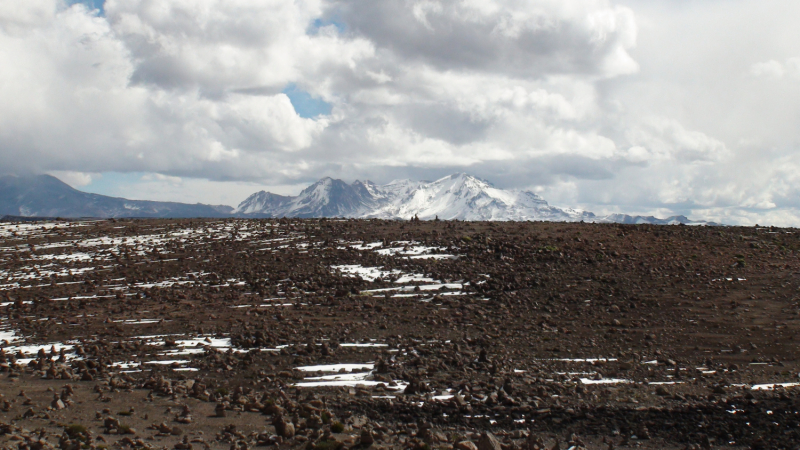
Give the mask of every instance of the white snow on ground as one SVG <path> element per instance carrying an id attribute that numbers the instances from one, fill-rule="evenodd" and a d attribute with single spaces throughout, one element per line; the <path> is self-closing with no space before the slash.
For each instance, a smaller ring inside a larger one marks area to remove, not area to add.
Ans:
<path id="1" fill-rule="evenodd" d="M 6 341 L 10 343 L 16 341 L 17 337 L 16 333 L 12 330 L 0 330 L 0 343 L 2 343 Z"/>
<path id="2" fill-rule="evenodd" d="M 404 273 L 399 270 L 386 271 L 379 267 L 366 267 L 359 265 L 339 265 L 330 267 L 334 270 L 350 276 L 358 276 L 367 281 L 372 282 L 380 277 L 388 280 L 389 276 L 397 279 L 393 282 L 396 284 L 422 283 L 434 283 L 434 280 L 421 274 L 412 274 Z M 367 292 L 375 292 L 373 291 L 364 291 Z"/>
<path id="3" fill-rule="evenodd" d="M 306 372 L 338 372 L 341 370 L 351 371 L 356 370 L 371 370 L 374 368 L 374 364 L 369 363 L 365 364 L 341 364 L 325 365 L 307 366 L 297 367 L 297 369 Z"/>
<path id="4" fill-rule="evenodd" d="M 3 345 L 3 349 L 8 353 L 17 353 L 21 352 L 25 354 L 29 354 L 36 355 L 40 349 L 44 349 L 49 354 L 53 351 L 57 353 L 63 349 L 66 351 L 75 348 L 72 344 L 58 342 L 54 342 L 43 344 L 36 344 L 24 345 L 14 344 L 24 339 L 13 330 L 5 329 L 7 330 L 0 330 L 0 344 L 4 344 L 4 342 L 8 342 L 11 345 Z"/>
<path id="5" fill-rule="evenodd" d="M 388 347 L 388 344 L 378 343 L 340 343 L 339 346 L 342 347 Z"/>
<path id="6" fill-rule="evenodd" d="M 52 254 L 38 255 L 31 255 L 31 259 L 36 260 L 48 260 L 71 261 L 91 261 L 96 259 L 93 255 L 86 253 L 74 253 L 70 254 L 62 254 L 56 255 Z"/>
<path id="7" fill-rule="evenodd" d="M 539 359 L 545 361 L 551 361 L 572 362 L 586 362 L 591 363 L 598 362 L 610 362 L 617 361 L 617 358 L 559 358 L 555 359 Z"/>
<path id="8" fill-rule="evenodd" d="M 147 324 L 160 323 L 163 319 L 127 319 L 125 320 L 114 320 L 113 323 L 119 323 L 123 324 L 132 325 Z"/>
<path id="9" fill-rule="evenodd" d="M 447 249 L 443 247 L 432 247 L 420 245 L 415 242 L 411 242 L 410 245 L 406 245 L 399 247 L 392 247 L 375 250 L 378 254 L 386 256 L 392 256 L 407 257 L 411 259 L 420 258 L 449 259 L 453 259 L 458 258 L 454 255 L 448 254 L 438 254 L 434 252 L 444 251 Z"/>
<path id="10" fill-rule="evenodd" d="M 84 227 L 92 224 L 96 221 L 82 221 L 80 222 L 48 222 L 26 223 L 20 223 L 4 224 L 0 225 L 0 237 L 6 238 L 13 237 L 14 233 L 18 237 L 23 237 L 31 235 L 53 235 L 56 233 L 49 233 L 57 228 L 58 230 L 70 232 L 74 229 Z"/>
<path id="11" fill-rule="evenodd" d="M 164 256 L 170 253 L 169 244 L 194 244 L 227 238 L 242 240 L 253 239 L 254 233 L 248 223 L 240 223 L 235 227 L 224 222 L 212 222 L 203 227 L 178 229 L 147 235 L 125 236 L 107 236 L 79 239 L 72 229 L 94 224 L 89 222 L 61 223 L 60 222 L 30 224 L 0 224 L 0 237 L 13 237 L 12 232 L 22 238 L 32 236 L 41 237 L 54 236 L 65 240 L 58 242 L 44 243 L 40 245 L 16 245 L 0 248 L 0 252 L 12 252 L 23 253 L 22 257 L 30 261 L 29 265 L 9 271 L 0 269 L 0 290 L 31 287 L 26 284 L 37 281 L 48 283 L 55 282 L 54 278 L 78 275 L 86 272 L 110 267 L 109 263 L 125 252 L 135 255 L 153 257 L 153 262 L 165 262 Z M 185 279 L 171 279 L 145 283 L 140 282 L 132 285 L 138 288 L 170 287 L 177 284 L 202 283 Z M 242 280 L 226 280 L 216 287 L 243 286 Z M 98 289 L 127 290 L 129 286 L 124 285 L 118 286 L 98 286 Z"/>
<path id="12" fill-rule="evenodd" d="M 434 259 L 438 260 L 449 259 L 457 259 L 457 256 L 453 255 L 445 254 L 432 254 L 430 255 L 422 255 L 410 256 L 409 259 Z"/>
<path id="13" fill-rule="evenodd" d="M 463 284 L 455 283 L 448 283 L 442 284 L 418 285 L 420 291 L 435 291 L 443 288 L 448 289 L 463 289 Z M 416 286 L 400 286 L 402 287 L 382 288 L 380 289 L 364 290 L 360 292 L 364 294 L 371 294 L 391 292 L 399 291 L 400 292 L 406 292 L 415 291 Z M 440 295 L 464 295 L 464 293 L 454 292 L 444 292 Z M 392 297 L 404 297 L 413 296 L 417 294 L 396 294 Z"/>
<path id="14" fill-rule="evenodd" d="M 631 383 L 634 381 L 623 379 L 609 378 L 605 378 L 598 380 L 591 379 L 587 378 L 580 378 L 581 383 L 589 385 L 594 384 L 616 384 Z"/>
<path id="15" fill-rule="evenodd" d="M 70 343 L 54 342 L 43 344 L 33 344 L 21 345 L 16 343 L 23 339 L 12 330 L 0 331 L 0 344 L 5 352 L 17 356 L 16 361 L 16 365 L 26 365 L 36 358 L 40 350 L 44 350 L 48 357 L 52 360 L 59 358 L 62 350 L 66 359 L 75 359 L 78 357 L 73 353 L 66 353 L 74 349 L 74 345 Z M 10 345 L 4 345 L 6 341 Z"/>
<path id="16" fill-rule="evenodd" d="M 420 274 L 404 274 L 394 282 L 397 284 L 418 283 L 423 283 L 428 282 L 426 283 L 436 282 L 432 278 L 426 277 Z"/>
<path id="17" fill-rule="evenodd" d="M 396 386 L 389 386 L 387 383 L 375 381 L 357 380 L 346 380 L 344 381 L 312 381 L 295 383 L 294 386 L 299 387 L 304 387 L 308 388 L 315 387 L 356 387 L 360 385 L 371 386 L 384 385 L 386 389 L 395 390 L 404 390 L 409 384 L 400 381 L 396 381 Z"/>
<path id="18" fill-rule="evenodd" d="M 358 276 L 367 281 L 372 282 L 381 277 L 387 277 L 391 275 L 399 275 L 403 273 L 399 270 L 389 271 L 385 271 L 377 267 L 364 267 L 360 265 L 341 265 L 337 266 L 331 266 L 332 269 L 349 275 Z"/>
<path id="19" fill-rule="evenodd" d="M 294 386 L 299 387 L 311 388 L 316 387 L 356 387 L 360 385 L 367 386 L 371 386 L 384 385 L 387 389 L 394 390 L 404 390 L 408 384 L 400 380 L 395 380 L 396 386 L 389 386 L 389 384 L 384 382 L 368 380 L 366 378 L 370 376 L 374 367 L 373 363 L 359 364 L 346 364 L 321 365 L 296 367 L 299 370 L 305 372 L 314 372 L 333 373 L 329 375 L 311 377 L 307 377 L 301 382 L 295 383 Z M 354 373 L 351 371 L 361 371 Z"/>
<path id="20" fill-rule="evenodd" d="M 304 380 L 313 381 L 361 381 L 365 380 L 372 372 L 362 372 L 360 373 L 351 373 L 343 374 L 329 375 L 314 377 L 308 377 Z"/>
<path id="21" fill-rule="evenodd" d="M 351 248 L 358 250 L 366 251 L 373 250 L 377 253 L 384 256 L 393 256 L 408 259 L 458 259 L 457 255 L 437 253 L 437 252 L 446 251 L 446 247 L 437 247 L 421 245 L 421 243 L 414 241 L 394 241 L 389 244 L 394 246 L 383 248 L 383 242 L 376 242 L 368 244 L 360 242 L 344 242 L 342 247 L 336 247 L 340 249 Z"/>
<path id="22" fill-rule="evenodd" d="M 378 277 L 386 278 L 392 276 L 398 278 L 393 282 L 396 284 L 405 284 L 418 283 L 418 286 L 404 286 L 367 290 L 361 291 L 364 293 L 374 293 L 399 290 L 404 291 L 413 290 L 417 287 L 423 291 L 437 290 L 442 288 L 459 290 L 463 289 L 464 284 L 460 283 L 442 283 L 421 274 L 405 274 L 398 270 L 389 271 L 385 271 L 377 267 L 364 267 L 360 265 L 341 265 L 330 267 L 334 270 L 350 276 L 358 276 L 367 281 L 374 282 Z M 423 283 L 433 283 L 431 284 L 421 284 Z"/>
<path id="23" fill-rule="evenodd" d="M 141 366 L 141 364 L 137 362 L 116 362 L 111 364 L 111 366 L 116 368 L 123 369 L 129 369 L 139 367 Z"/>
<path id="24" fill-rule="evenodd" d="M 780 387 L 786 388 L 791 387 L 800 386 L 800 383 L 794 382 L 787 383 L 778 383 L 764 384 L 754 385 L 750 388 L 753 390 L 765 390 L 774 389 Z"/>
<path id="25" fill-rule="evenodd" d="M 382 247 L 383 243 L 381 242 L 376 242 L 368 244 L 364 244 L 361 242 L 358 242 L 350 244 L 350 247 L 359 250 L 372 250 L 377 248 Z"/>
<path id="26" fill-rule="evenodd" d="M 191 362 L 190 360 L 156 360 L 152 361 L 148 361 L 144 363 L 146 364 L 165 365 L 179 364 L 177 365 L 187 364 Z"/>

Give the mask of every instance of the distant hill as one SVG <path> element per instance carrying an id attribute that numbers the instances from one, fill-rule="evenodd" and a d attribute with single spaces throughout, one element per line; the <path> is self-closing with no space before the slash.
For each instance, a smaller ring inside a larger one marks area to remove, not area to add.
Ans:
<path id="1" fill-rule="evenodd" d="M 226 206 L 219 206 L 199 204 L 194 205 L 180 203 L 131 200 L 81 192 L 50 175 L 38 175 L 24 176 L 6 175 L 0 177 L 0 216 L 49 217 L 77 218 L 81 217 L 114 218 L 134 217 L 151 218 L 228 217 L 232 214 L 233 208 Z"/>

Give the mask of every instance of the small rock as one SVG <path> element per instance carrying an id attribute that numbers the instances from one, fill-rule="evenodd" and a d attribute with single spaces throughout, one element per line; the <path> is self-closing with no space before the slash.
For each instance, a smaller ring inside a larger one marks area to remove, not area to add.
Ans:
<path id="1" fill-rule="evenodd" d="M 220 403 L 218 403 L 215 408 L 215 415 L 216 417 L 221 418 L 226 417 L 226 408 L 224 404 Z"/>
<path id="2" fill-rule="evenodd" d="M 374 437 L 372 431 L 368 429 L 365 428 L 361 430 L 360 443 L 365 446 L 371 446 L 374 442 Z"/>
<path id="3" fill-rule="evenodd" d="M 478 450 L 478 448 L 475 443 L 474 443 L 470 441 L 460 441 L 454 445 L 454 449 L 457 450 Z"/>
<path id="4" fill-rule="evenodd" d="M 477 446 L 477 450 L 501 450 L 501 444 L 493 434 L 488 432 L 484 432 L 481 436 Z"/>

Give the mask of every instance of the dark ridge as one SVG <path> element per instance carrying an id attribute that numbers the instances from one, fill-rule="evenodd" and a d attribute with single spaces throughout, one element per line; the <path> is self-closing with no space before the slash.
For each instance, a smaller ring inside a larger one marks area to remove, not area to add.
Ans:
<path id="1" fill-rule="evenodd" d="M 8 175 L 0 177 L 0 214 L 19 217 L 51 218 L 55 217 L 68 218 L 190 218 L 201 217 L 212 218 L 231 217 L 232 207 L 198 204 L 194 205 L 172 202 L 143 201 L 112 197 L 78 191 L 55 177 L 48 175 L 18 176 Z"/>

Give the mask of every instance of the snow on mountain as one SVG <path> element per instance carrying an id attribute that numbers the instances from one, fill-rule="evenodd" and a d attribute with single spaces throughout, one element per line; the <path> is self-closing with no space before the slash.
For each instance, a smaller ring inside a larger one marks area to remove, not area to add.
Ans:
<path id="1" fill-rule="evenodd" d="M 670 225 L 704 225 L 715 226 L 719 224 L 713 222 L 699 221 L 694 221 L 682 215 L 672 216 L 664 219 L 660 219 L 653 216 L 632 216 L 624 214 L 610 214 L 610 215 L 599 218 L 594 222 L 603 223 L 639 224 Z"/>
<path id="2" fill-rule="evenodd" d="M 427 182 L 407 180 L 395 180 L 385 185 L 378 185 L 368 180 L 363 182 L 359 181 L 354 182 L 357 184 L 362 184 L 372 197 L 372 198 L 379 203 L 384 203 L 405 196 Z"/>
<path id="3" fill-rule="evenodd" d="M 464 220 L 537 220 L 572 221 L 593 218 L 584 214 L 570 213 L 550 205 L 533 192 L 497 189 L 488 182 L 463 173 L 459 173 L 445 177 L 430 183 L 423 183 L 390 201 L 384 206 L 365 216 L 369 217 L 410 219 L 415 216 L 424 220 L 439 218 L 445 220 L 455 219 Z"/>
<path id="4" fill-rule="evenodd" d="M 263 217 L 358 217 L 376 207 L 372 195 L 363 183 L 357 182 L 349 185 L 342 181 L 325 177 L 304 190 L 297 197 L 286 197 L 273 194 L 262 191 L 252 195 L 244 201 L 234 210 L 234 214 L 242 214 Z"/>
<path id="5" fill-rule="evenodd" d="M 184 217 L 294 217 L 303 218 L 326 217 L 406 219 L 416 217 L 425 220 L 439 218 L 443 220 L 504 221 L 509 220 L 582 221 L 600 223 L 718 225 L 714 223 L 692 221 L 681 215 L 660 219 L 650 216 L 633 216 L 618 214 L 599 217 L 589 212 L 552 206 L 531 191 L 498 189 L 488 182 L 463 173 L 457 173 L 432 182 L 404 180 L 396 180 L 381 186 L 370 181 L 357 181 L 351 184 L 331 178 L 324 178 L 305 189 L 297 196 L 284 196 L 262 191 L 252 194 L 234 209 L 229 206 L 129 200 L 81 192 L 48 175 L 17 176 L 13 175 L 0 176 L 0 216 L 29 217 L 149 217 L 173 218 Z"/>
<path id="6" fill-rule="evenodd" d="M 356 181 L 350 186 L 340 180 L 325 178 L 306 189 L 296 197 L 287 197 L 261 192 L 252 195 L 238 206 L 235 213 L 264 217 L 352 217 L 398 219 L 409 219 L 415 217 L 425 220 L 437 218 L 445 220 L 453 219 L 468 220 L 506 220 L 591 221 L 596 218 L 593 214 L 580 211 L 564 210 L 551 206 L 537 194 L 527 191 L 497 189 L 488 182 L 463 173 L 457 173 L 432 182 L 419 182 L 407 180 L 397 180 L 385 185 L 379 185 L 369 181 Z"/>
<path id="7" fill-rule="evenodd" d="M 252 195 L 238 206 L 233 214 L 248 217 L 337 217 L 360 218 L 409 219 L 416 217 L 423 220 L 440 219 L 445 220 L 498 221 L 525 221 L 530 220 L 609 223 L 674 225 L 679 224 L 704 225 L 717 225 L 713 223 L 691 221 L 683 215 L 660 219 L 650 216 L 631 216 L 623 214 L 615 214 L 599 217 L 590 212 L 573 209 L 563 209 L 550 205 L 538 195 L 530 191 L 498 189 L 488 182 L 464 173 L 457 173 L 432 182 L 404 180 L 396 180 L 384 185 L 379 185 L 370 181 L 356 181 L 350 185 L 340 180 L 325 178 L 312 185 L 295 197 L 288 197 L 272 194 L 262 191 Z"/>
<path id="8" fill-rule="evenodd" d="M 291 201 L 291 197 L 283 196 L 263 191 L 260 191 L 251 195 L 238 206 L 234 211 L 235 213 L 246 214 L 268 214 L 270 215 L 279 214 L 284 206 Z"/>

